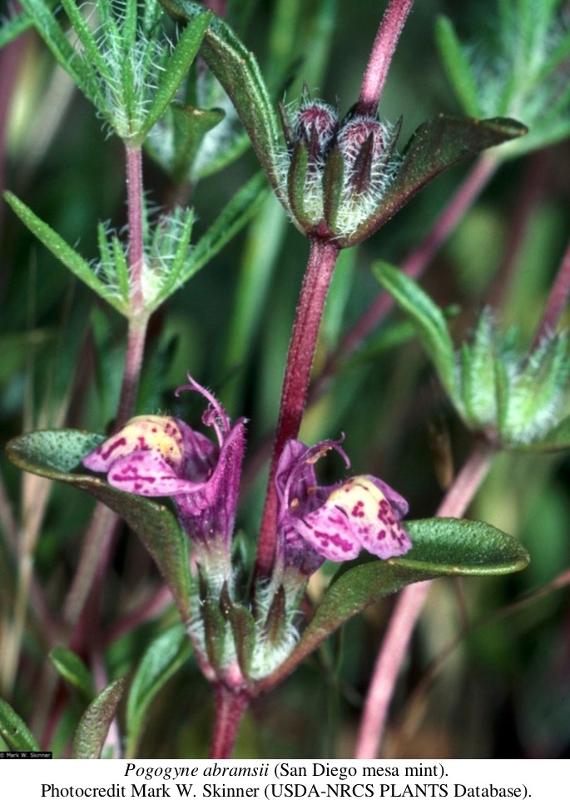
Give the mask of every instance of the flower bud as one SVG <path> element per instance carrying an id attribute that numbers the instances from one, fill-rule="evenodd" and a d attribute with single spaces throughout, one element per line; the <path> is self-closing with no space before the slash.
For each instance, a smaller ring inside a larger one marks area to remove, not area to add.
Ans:
<path id="1" fill-rule="evenodd" d="M 297 113 L 294 123 L 294 137 L 297 142 L 303 141 L 307 144 L 312 160 L 321 159 L 325 154 L 336 133 L 338 126 L 338 116 L 335 110 L 330 105 L 316 101 L 311 101 L 303 104 Z"/>

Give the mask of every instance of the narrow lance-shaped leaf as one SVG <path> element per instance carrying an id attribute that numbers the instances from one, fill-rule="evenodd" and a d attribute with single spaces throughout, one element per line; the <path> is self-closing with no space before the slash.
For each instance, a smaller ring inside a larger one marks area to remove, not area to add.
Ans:
<path id="1" fill-rule="evenodd" d="M 456 373 L 454 348 L 443 313 L 420 287 L 400 270 L 384 262 L 377 262 L 373 267 L 374 274 L 383 287 L 414 322 L 419 334 L 420 341 L 436 368 L 442 383 L 451 396 L 456 399 L 458 395 Z"/>
<path id="2" fill-rule="evenodd" d="M 195 274 L 223 248 L 256 213 L 267 194 L 266 185 L 262 173 L 258 173 L 245 184 L 233 197 L 199 240 L 180 277 L 180 285 Z"/>
<path id="3" fill-rule="evenodd" d="M 89 671 L 81 658 L 72 651 L 62 646 L 58 646 L 51 651 L 49 655 L 50 659 L 61 676 L 87 700 L 91 701 L 95 693 L 95 689 L 93 679 Z"/>
<path id="4" fill-rule="evenodd" d="M 317 648 L 330 635 L 349 619 L 377 600 L 398 591 L 412 583 L 444 576 L 479 576 L 502 575 L 523 570 L 530 559 L 523 547 L 511 536 L 483 522 L 450 518 L 433 518 L 407 522 L 406 527 L 412 539 L 413 547 L 405 556 L 384 561 L 376 559 L 350 563 L 337 574 L 292 654 L 275 673 L 257 685 L 260 692 L 268 689 L 287 676 L 303 659 Z"/>
<path id="5" fill-rule="evenodd" d="M 455 118 L 442 115 L 421 125 L 415 132 L 404 151 L 401 164 L 376 209 L 347 240 L 339 240 L 341 246 L 353 245 L 367 238 L 390 219 L 424 186 L 448 168 L 486 149 L 522 136 L 527 132 L 527 128 L 515 120 L 504 118 L 480 120 L 465 118 Z"/>
<path id="6" fill-rule="evenodd" d="M 105 109 L 105 103 L 98 84 L 97 79 L 92 70 L 77 55 L 73 47 L 58 23 L 48 3 L 43 0 L 20 0 L 22 6 L 33 22 L 39 34 L 43 38 L 56 60 L 71 77 L 76 84 L 91 102 L 98 107 L 102 113 Z"/>
<path id="7" fill-rule="evenodd" d="M 74 0 L 61 0 L 62 4 L 89 61 L 91 66 L 96 68 L 104 79 L 108 80 L 112 77 L 110 73 L 108 63 L 101 52 L 97 43 L 96 39 L 82 14 L 80 9 Z"/>
<path id="8" fill-rule="evenodd" d="M 469 115 L 475 117 L 482 117 L 482 109 L 479 101 L 477 84 L 470 64 L 458 39 L 453 25 L 449 18 L 442 16 L 436 20 L 436 40 L 445 69 L 465 112 Z"/>
<path id="9" fill-rule="evenodd" d="M 74 737 L 73 746 L 73 758 L 94 759 L 100 757 L 109 729 L 115 715 L 126 685 L 126 678 L 120 678 L 109 685 L 97 696 L 87 708 L 80 721 Z"/>
<path id="10" fill-rule="evenodd" d="M 96 276 L 88 262 L 62 239 L 51 227 L 44 222 L 25 204 L 10 192 L 6 192 L 4 196 L 9 205 L 26 226 L 52 254 L 91 289 L 122 314 L 127 314 L 125 303 L 115 296 L 111 290 Z"/>
<path id="11" fill-rule="evenodd" d="M 484 309 L 481 315 L 474 334 L 472 346 L 464 345 L 463 354 L 463 366 L 461 371 L 462 395 L 466 414 L 472 423 L 481 423 L 485 424 L 496 421 L 496 372 L 494 363 L 496 358 L 494 338 L 494 324 L 491 309 Z"/>
<path id="12" fill-rule="evenodd" d="M 183 31 L 167 63 L 164 71 L 141 130 L 137 132 L 135 140 L 140 143 L 144 140 L 149 131 L 163 114 L 174 97 L 181 82 L 187 73 L 197 54 L 212 15 L 202 9 L 201 13 L 196 15 Z"/>
<path id="13" fill-rule="evenodd" d="M 18 437 L 9 442 L 6 449 L 9 459 L 19 468 L 47 478 L 70 484 L 94 496 L 122 517 L 143 542 L 171 590 L 183 620 L 190 620 L 189 596 L 190 592 L 190 581 L 187 537 L 183 533 L 173 512 L 166 505 L 115 489 L 99 476 L 72 471 L 81 468 L 82 458 L 97 447 L 106 437 L 100 435 L 73 430 L 37 431 Z"/>
<path id="14" fill-rule="evenodd" d="M 163 633 L 154 640 L 144 654 L 133 679 L 128 696 L 126 713 L 127 735 L 127 756 L 132 757 L 136 752 L 137 744 L 143 730 L 143 725 L 151 703 L 166 683 L 188 660 L 191 654 L 191 646 L 184 626 L 178 624 Z"/>
<path id="15" fill-rule="evenodd" d="M 31 751 L 36 752 L 40 750 L 39 745 L 27 726 L 21 718 L 8 703 L 0 698 L 0 736 L 5 741 L 12 751 Z"/>
<path id="16" fill-rule="evenodd" d="M 264 168 L 274 189 L 280 192 L 279 167 L 279 152 L 284 146 L 283 135 L 265 83 L 254 55 L 242 43 L 227 25 L 215 16 L 211 21 L 205 34 L 201 52 L 208 65 L 226 91 L 233 103 L 248 133 L 257 156 Z M 203 7 L 188 0 L 160 0 L 166 10 L 178 19 L 192 20 L 199 14 L 203 13 Z"/>

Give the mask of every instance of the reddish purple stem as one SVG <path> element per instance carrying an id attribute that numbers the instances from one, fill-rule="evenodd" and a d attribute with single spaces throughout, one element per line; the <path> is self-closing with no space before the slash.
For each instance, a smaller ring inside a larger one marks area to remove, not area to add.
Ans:
<path id="1" fill-rule="evenodd" d="M 404 25 L 413 4 L 413 0 L 391 0 L 383 16 L 376 35 L 361 86 L 357 109 L 360 114 L 375 116 L 394 52 Z"/>
<path id="2" fill-rule="evenodd" d="M 128 255 L 130 278 L 130 314 L 125 359 L 124 373 L 115 427 L 120 428 L 132 415 L 135 405 L 143 359 L 148 317 L 145 310 L 143 286 L 144 253 L 143 230 L 143 196 L 142 151 L 140 147 L 133 148 L 126 146 L 126 164 L 129 238 Z"/>
<path id="3" fill-rule="evenodd" d="M 130 274 L 131 312 L 134 316 L 144 311 L 144 300 L 142 282 L 142 278 L 144 262 L 143 235 L 143 195 L 142 172 L 142 149 L 138 147 L 132 147 L 126 146 L 126 153 L 127 193 L 128 211 L 129 245 L 128 253 Z"/>
<path id="4" fill-rule="evenodd" d="M 257 559 L 257 570 L 259 575 L 266 575 L 270 572 L 274 556 L 276 532 L 277 498 L 274 486 L 274 478 L 279 457 L 287 440 L 298 436 L 307 399 L 308 389 L 319 329 L 326 299 L 338 255 L 338 247 L 333 243 L 315 238 L 311 242 L 310 255 L 302 286 L 287 357 L 280 409 L 275 438 L 268 486 L 259 540 Z"/>
<path id="5" fill-rule="evenodd" d="M 430 580 L 407 587 L 399 597 L 387 629 L 375 666 L 367 696 L 355 753 L 355 758 L 366 759 L 376 758 L 385 727 L 388 711 L 402 664 L 408 651 L 410 640 L 431 585 Z M 490 444 L 482 443 L 476 446 L 441 503 L 435 516 L 442 517 L 459 517 L 463 515 L 486 476 L 491 465 L 494 451 Z"/>
<path id="6" fill-rule="evenodd" d="M 214 731 L 211 743 L 209 757 L 226 759 L 230 757 L 235 743 L 240 722 L 249 704 L 249 698 L 246 693 L 231 691 L 220 683 L 216 687 L 216 714 Z"/>
<path id="7" fill-rule="evenodd" d="M 569 241 L 553 285 L 550 292 L 533 344 L 533 349 L 546 337 L 552 335 L 564 311 L 570 297 L 570 241 Z"/>

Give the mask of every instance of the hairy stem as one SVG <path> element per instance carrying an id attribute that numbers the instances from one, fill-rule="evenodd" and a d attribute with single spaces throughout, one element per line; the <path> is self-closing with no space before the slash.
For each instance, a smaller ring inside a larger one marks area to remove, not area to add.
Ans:
<path id="1" fill-rule="evenodd" d="M 128 254 L 130 273 L 130 290 L 131 316 L 136 317 L 144 311 L 144 299 L 142 281 L 144 262 L 143 233 L 143 194 L 142 171 L 142 147 L 132 147 L 126 146 L 126 170 L 127 192 L 128 224 L 129 235 Z"/>
<path id="2" fill-rule="evenodd" d="M 379 26 L 363 78 L 357 109 L 358 113 L 375 116 L 392 58 L 405 22 L 413 4 L 413 0 L 390 0 Z"/>
<path id="3" fill-rule="evenodd" d="M 430 581 L 410 585 L 400 595 L 386 632 L 375 666 L 367 696 L 354 757 L 363 759 L 376 757 L 383 735 L 388 711 L 402 664 L 408 651 L 409 643 L 431 585 Z M 494 450 L 490 444 L 485 442 L 477 444 L 441 503 L 435 516 L 448 516 L 459 517 L 463 515 L 486 476 L 492 463 Z"/>
<path id="4" fill-rule="evenodd" d="M 129 321 L 124 367 L 124 371 L 119 403 L 115 424 L 117 429 L 123 426 L 133 414 L 135 406 L 143 361 L 148 319 L 147 315 L 143 314 L 141 316 L 133 318 Z"/>
<path id="5" fill-rule="evenodd" d="M 269 481 L 261 527 L 257 558 L 257 571 L 259 575 L 267 575 L 271 568 L 274 556 L 276 531 L 277 498 L 274 486 L 274 478 L 278 461 L 286 441 L 298 435 L 306 403 L 311 372 L 322 314 L 339 251 L 334 243 L 314 238 L 311 242 L 310 255 L 302 286 L 287 357 L 279 415 L 274 441 Z"/>
<path id="6" fill-rule="evenodd" d="M 215 701 L 216 705 L 216 713 L 214 730 L 211 743 L 209 758 L 229 758 L 233 750 L 240 722 L 249 704 L 249 698 L 245 692 L 234 692 L 219 683 L 216 687 Z"/>

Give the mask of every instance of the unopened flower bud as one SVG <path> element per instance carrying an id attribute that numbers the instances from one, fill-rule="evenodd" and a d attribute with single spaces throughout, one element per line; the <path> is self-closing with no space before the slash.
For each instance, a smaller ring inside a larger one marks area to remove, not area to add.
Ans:
<path id="1" fill-rule="evenodd" d="M 302 105 L 297 114 L 294 123 L 294 134 L 297 141 L 303 141 L 308 145 L 310 154 L 314 158 L 319 158 L 323 156 L 336 133 L 338 126 L 338 117 L 334 108 L 327 104 L 320 102 L 312 101 Z"/>
<path id="2" fill-rule="evenodd" d="M 379 121 L 370 117 L 355 117 L 341 128 L 338 135 L 337 144 L 345 165 L 348 183 L 356 193 L 364 193 L 370 188 L 374 180 L 383 169 L 385 157 L 387 135 L 385 129 Z"/>

